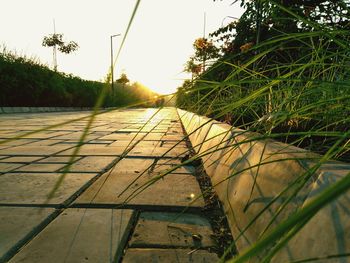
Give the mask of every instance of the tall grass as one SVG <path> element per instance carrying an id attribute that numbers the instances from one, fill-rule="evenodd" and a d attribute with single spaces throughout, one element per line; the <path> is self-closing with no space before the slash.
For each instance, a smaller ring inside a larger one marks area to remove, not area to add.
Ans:
<path id="1" fill-rule="evenodd" d="M 350 82 L 349 31 L 336 31 L 328 32 L 320 30 L 319 31 L 300 34 L 292 34 L 280 36 L 264 42 L 253 48 L 248 52 L 237 55 L 229 61 L 221 60 L 199 78 L 179 89 L 177 102 L 179 107 L 226 122 L 234 126 L 266 134 L 280 134 L 280 140 L 323 154 L 336 142 L 338 137 L 350 127 Z M 286 63 L 278 63 L 274 61 L 275 57 L 290 54 L 295 47 L 288 45 L 297 41 L 303 44 L 296 47 L 301 56 Z M 349 160 L 349 141 L 344 141 L 341 152 L 334 157 L 343 160 Z M 223 70 L 229 72 L 223 80 L 218 80 L 217 75 Z"/>
<path id="2" fill-rule="evenodd" d="M 300 22 L 310 25 L 314 30 L 292 33 L 281 33 L 254 46 L 250 49 L 237 54 L 224 56 L 199 77 L 179 88 L 177 102 L 179 107 L 199 114 L 208 116 L 246 130 L 260 133 L 256 140 L 272 138 L 322 154 L 313 161 L 317 164 L 307 173 L 295 179 L 295 183 L 289 185 L 266 206 L 265 210 L 275 203 L 277 209 L 267 226 L 271 226 L 273 221 L 286 207 L 288 203 L 301 192 L 306 182 L 322 163 L 335 159 L 350 162 L 350 44 L 350 30 L 342 30 L 313 22 L 270 0 L 281 10 Z M 298 209 L 286 219 L 270 230 L 260 234 L 260 238 L 246 250 L 241 252 L 232 262 L 245 262 L 250 260 L 268 263 L 278 251 L 286 245 L 319 210 L 349 190 L 350 173 L 324 190 L 308 204 Z M 290 192 L 286 201 L 280 204 L 276 202 L 281 195 Z M 346 253 L 341 255 L 329 255 L 329 259 L 350 256 Z M 327 260 L 327 256 L 304 260 L 309 261 Z M 251 222 L 247 222 L 249 228 L 262 214 L 264 209 Z M 244 171 L 240 170 L 228 176 L 227 180 Z M 282 159 L 278 162 L 286 161 Z"/>

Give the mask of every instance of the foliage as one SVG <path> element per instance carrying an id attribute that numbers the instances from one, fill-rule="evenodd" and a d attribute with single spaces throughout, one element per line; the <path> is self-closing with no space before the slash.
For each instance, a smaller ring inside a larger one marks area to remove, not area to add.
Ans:
<path id="1" fill-rule="evenodd" d="M 130 81 L 125 73 L 122 73 L 120 77 L 118 77 L 120 78 L 116 80 L 116 82 L 121 84 L 124 85 L 130 82 Z"/>
<path id="2" fill-rule="evenodd" d="M 350 13 L 349 8 L 350 0 L 318 0 L 314 1 L 302 0 L 280 0 L 274 1 L 258 0 L 256 1 L 242 0 L 240 5 L 246 10 L 238 21 L 234 21 L 209 35 L 217 42 L 220 43 L 220 51 L 224 54 L 234 53 L 236 54 L 240 52 L 242 46 L 248 43 L 258 44 L 262 41 L 270 39 L 277 36 L 288 34 L 314 31 L 318 31 L 322 24 L 322 29 L 327 31 L 331 30 L 349 29 L 349 25 Z"/>
<path id="3" fill-rule="evenodd" d="M 45 36 L 42 43 L 43 46 L 51 47 L 55 47 L 58 46 L 58 50 L 62 52 L 63 53 L 69 54 L 70 53 L 77 50 L 79 47 L 77 43 L 73 41 L 66 43 L 63 40 L 63 34 L 59 34 L 55 33 L 48 36 Z"/>
<path id="4" fill-rule="evenodd" d="M 188 72 L 192 73 L 193 76 L 197 76 L 201 73 L 205 71 L 206 65 L 207 60 L 218 58 L 219 54 L 219 52 L 218 48 L 214 45 L 212 41 L 207 39 L 208 38 L 199 38 L 194 41 L 193 46 L 195 53 L 189 60 L 186 64 L 185 67 L 185 71 Z"/>
<path id="5" fill-rule="evenodd" d="M 93 107 L 104 86 L 109 84 L 93 81 L 87 81 L 75 76 L 53 71 L 46 66 L 34 59 L 23 57 L 8 51 L 4 48 L 0 54 L 0 106 L 59 106 L 82 107 Z M 143 87 L 139 84 L 125 85 L 116 82 L 114 91 L 108 89 L 107 98 L 102 106 L 124 106 L 140 102 L 148 99 L 154 96 L 152 92 Z"/>
<path id="6" fill-rule="evenodd" d="M 221 56 L 217 62 L 192 81 L 187 80 L 178 90 L 177 105 L 182 108 L 220 120 L 248 131 L 259 132 L 263 138 L 273 138 L 322 154 L 314 159 L 316 169 L 307 172 L 309 176 L 302 175 L 296 176 L 294 184 L 298 184 L 296 191 L 293 183 L 289 185 L 274 197 L 260 212 L 269 211 L 272 206 L 278 208 L 272 215 L 273 219 L 267 223 L 266 232 L 262 233 L 256 243 L 251 245 L 246 251 L 242 251 L 232 262 L 268 262 L 317 212 L 349 189 L 350 174 L 346 174 L 337 182 L 321 190 L 307 203 L 280 222 L 274 222 L 278 215 L 285 212 L 292 199 L 298 197 L 317 168 L 324 162 L 335 159 L 350 162 L 350 29 L 350 0 L 331 0 L 303 1 L 299 0 L 253 1 L 243 0 L 242 5 L 246 10 L 240 19 L 229 24 L 211 34 L 214 44 L 219 46 Z M 343 257 L 350 256 L 344 250 L 344 254 L 334 255 L 318 259 L 306 259 L 297 262 L 311 262 Z M 241 238 L 248 228 L 259 220 L 260 213 L 241 232 Z M 281 194 L 291 192 L 286 200 L 279 202 Z M 235 167 L 233 175 L 244 172 Z M 275 227 L 269 228 L 273 223 L 277 223 Z M 255 143 L 250 141 L 245 147 Z M 246 191 L 254 190 L 254 186 Z"/>
<path id="7" fill-rule="evenodd" d="M 52 47 L 53 49 L 53 58 L 54 70 L 57 71 L 57 56 L 56 51 L 58 46 L 58 50 L 63 53 L 68 54 L 77 50 L 79 47 L 77 43 L 73 41 L 66 43 L 63 40 L 63 34 L 59 34 L 55 33 L 48 36 L 45 36 L 42 42 L 42 46 Z"/>
<path id="8" fill-rule="evenodd" d="M 288 135 L 288 132 L 324 131 L 329 132 L 337 131 L 344 132 L 350 125 L 349 117 L 350 98 L 349 79 L 350 51 L 349 16 L 348 1 L 318 1 L 286 1 L 281 2 L 265 1 L 243 1 L 242 4 L 247 10 L 240 19 L 216 31 L 211 35 L 218 37 L 217 45 L 225 40 L 221 47 L 222 57 L 212 66 L 190 84 L 186 83 L 179 89 L 178 106 L 200 113 L 211 116 L 236 126 L 265 133 L 286 133 L 279 139 L 322 153 L 326 152 L 335 139 L 331 136 L 308 136 Z M 349 150 L 347 145 L 337 158 L 349 159 Z M 260 9 L 260 30 L 257 26 L 258 8 Z M 256 42 L 260 33 L 260 45 Z"/>

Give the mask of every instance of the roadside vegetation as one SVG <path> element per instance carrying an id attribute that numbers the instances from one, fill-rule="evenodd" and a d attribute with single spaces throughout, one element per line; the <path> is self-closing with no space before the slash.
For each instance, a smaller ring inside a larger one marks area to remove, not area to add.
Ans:
<path id="1" fill-rule="evenodd" d="M 192 73 L 192 78 L 183 82 L 177 93 L 177 104 L 180 108 L 216 119 L 241 129 L 261 133 L 260 138 L 279 140 L 320 154 L 312 160 L 316 163 L 305 174 L 301 174 L 290 183 L 249 222 L 243 233 L 256 222 L 264 212 L 276 206 L 271 221 L 266 225 L 271 226 L 279 215 L 284 212 L 293 199 L 297 198 L 307 186 L 307 183 L 318 168 L 327 161 L 335 160 L 350 162 L 350 0 L 285 1 L 259 0 L 255 1 L 241 0 L 241 6 L 246 10 L 239 19 L 229 17 L 231 21 L 208 36 L 194 41 L 194 54 L 185 65 L 185 70 Z M 350 186 L 350 174 L 348 173 L 320 191 L 311 202 L 300 207 L 290 214 L 275 226 L 261 234 L 257 241 L 229 262 L 269 262 L 320 210 L 343 194 L 345 198 Z M 295 262 L 322 262 L 333 257 L 336 262 L 347 262 L 349 254 L 345 247 L 338 254 L 329 255 L 325 258 L 311 258 Z M 228 176 L 227 180 L 245 171 L 242 170 Z M 342 236 L 346 229 L 339 230 Z M 253 192 L 254 184 L 252 188 L 245 190 Z M 229 4 L 236 1 L 225 0 Z M 281 200 L 285 194 L 287 200 Z"/>
<path id="2" fill-rule="evenodd" d="M 336 1 L 244 1 L 240 3 L 246 10 L 240 19 L 231 18 L 231 22 L 210 34 L 208 38 L 198 39 L 194 42 L 195 53 L 186 64 L 186 70 L 192 73 L 193 78 L 184 82 L 183 86 L 178 89 L 177 104 L 181 108 L 214 118 L 237 127 L 266 134 L 274 134 L 274 138 L 323 154 L 327 152 L 332 146 L 350 128 L 350 0 Z M 331 157 L 350 162 L 350 137 L 342 139 L 341 148 Z"/>
<path id="3" fill-rule="evenodd" d="M 14 52 L 8 51 L 4 46 L 0 52 L 0 106 L 20 106 L 35 107 L 39 106 L 52 107 L 56 106 L 71 107 L 93 107 L 103 89 L 106 91 L 106 98 L 101 106 L 108 107 L 117 107 L 137 104 L 152 99 L 156 94 L 139 83 L 130 83 L 123 75 L 114 84 L 113 91 L 110 84 L 96 81 L 88 81 L 72 75 L 52 70 L 37 59 L 19 55 Z M 149 105 L 146 102 L 145 106 Z"/>

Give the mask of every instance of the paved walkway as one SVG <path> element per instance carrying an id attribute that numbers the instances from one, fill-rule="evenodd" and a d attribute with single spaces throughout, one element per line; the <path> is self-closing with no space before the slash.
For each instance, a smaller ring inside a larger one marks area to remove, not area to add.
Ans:
<path id="1" fill-rule="evenodd" d="M 161 173 L 179 164 L 188 151 L 186 144 L 182 141 L 184 134 L 175 109 L 166 108 L 157 113 L 156 109 L 136 109 L 111 112 L 99 115 L 94 122 L 74 162 L 53 196 L 48 200 L 48 196 L 62 176 L 71 156 L 88 122 L 88 112 L 2 114 L 0 118 L 0 262 L 180 262 L 214 262 L 218 260 L 217 255 L 208 251 L 215 245 L 211 237 L 213 233 L 210 223 L 201 213 L 205 201 L 200 197 L 201 191 L 191 166 L 178 168 L 162 179 L 156 181 L 143 190 L 144 185 Z M 64 122 L 68 123 L 38 132 L 29 134 L 27 133 Z M 5 141 L 16 136 L 22 136 L 15 140 Z M 180 212 L 189 206 L 185 213 Z"/>

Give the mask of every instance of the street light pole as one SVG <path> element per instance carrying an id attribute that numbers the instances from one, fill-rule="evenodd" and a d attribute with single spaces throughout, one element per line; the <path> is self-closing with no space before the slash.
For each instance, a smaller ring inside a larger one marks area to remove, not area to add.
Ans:
<path id="1" fill-rule="evenodd" d="M 120 34 L 115 34 L 117 35 L 111 35 L 110 37 L 111 53 L 111 83 L 112 93 L 114 90 L 114 75 L 113 60 L 113 37 L 120 36 Z"/>

